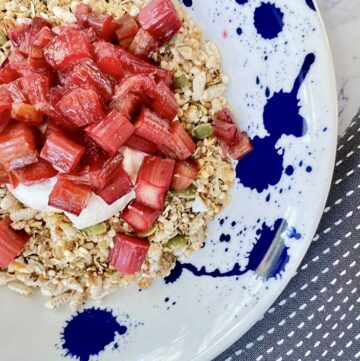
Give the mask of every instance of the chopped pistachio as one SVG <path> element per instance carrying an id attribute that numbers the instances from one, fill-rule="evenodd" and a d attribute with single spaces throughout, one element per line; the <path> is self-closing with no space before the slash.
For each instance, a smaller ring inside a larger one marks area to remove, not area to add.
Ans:
<path id="1" fill-rule="evenodd" d="M 186 246 L 187 242 L 187 240 L 185 236 L 181 235 L 178 235 L 174 237 L 167 242 L 166 246 L 174 251 L 177 250 L 179 250 Z"/>
<path id="2" fill-rule="evenodd" d="M 190 200 L 194 200 L 196 197 L 196 191 L 195 187 L 191 186 L 185 190 L 179 191 L 172 191 L 171 193 L 175 196 L 181 199 Z"/>
<path id="3" fill-rule="evenodd" d="M 205 116 L 207 113 L 207 109 L 201 104 L 197 102 L 191 102 L 190 104 L 194 106 L 195 106 L 202 116 Z"/>
<path id="4" fill-rule="evenodd" d="M 192 134 L 194 138 L 198 140 L 202 140 L 207 138 L 211 136 L 213 134 L 214 130 L 211 124 L 205 123 L 204 124 L 200 124 L 194 128 Z"/>
<path id="5" fill-rule="evenodd" d="M 189 81 L 185 75 L 181 75 L 175 79 L 174 84 L 175 89 L 181 89 L 185 87 L 188 87 L 190 83 L 189 82 Z"/>
<path id="6" fill-rule="evenodd" d="M 103 222 L 98 224 L 97 224 L 83 229 L 82 231 L 86 233 L 89 236 L 96 236 L 104 233 L 107 231 L 107 227 L 105 222 Z"/>
<path id="7" fill-rule="evenodd" d="M 7 37 L 5 35 L 1 30 L 0 33 L 0 46 L 4 46 L 2 45 L 6 44 L 7 40 Z"/>
<path id="8" fill-rule="evenodd" d="M 154 226 L 147 231 L 148 232 L 137 233 L 137 236 L 141 238 L 146 238 L 154 234 L 157 230 L 157 226 L 156 225 Z"/>

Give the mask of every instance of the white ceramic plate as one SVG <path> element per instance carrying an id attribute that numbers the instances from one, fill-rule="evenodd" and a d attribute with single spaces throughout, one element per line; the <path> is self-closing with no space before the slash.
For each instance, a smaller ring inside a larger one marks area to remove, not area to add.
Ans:
<path id="1" fill-rule="evenodd" d="M 254 141 L 255 151 L 238 166 L 238 178 L 231 204 L 211 226 L 206 246 L 185 264 L 179 264 L 166 283 L 160 279 L 148 290 L 141 292 L 134 288 L 119 291 L 100 306 L 87 305 L 86 309 L 73 316 L 67 310 L 49 311 L 43 307 L 44 301 L 40 295 L 26 299 L 0 288 L 0 337 L 1 361 L 63 361 L 72 357 L 81 361 L 99 360 L 186 361 L 210 360 L 236 340 L 256 322 L 279 295 L 295 272 L 309 245 L 319 221 L 328 192 L 332 173 L 336 146 L 337 122 L 336 96 L 332 61 L 322 24 L 311 0 L 263 0 L 184 0 L 187 9 L 204 30 L 206 37 L 217 43 L 222 52 L 225 70 L 231 80 L 228 96 L 243 129 L 247 129 Z"/>

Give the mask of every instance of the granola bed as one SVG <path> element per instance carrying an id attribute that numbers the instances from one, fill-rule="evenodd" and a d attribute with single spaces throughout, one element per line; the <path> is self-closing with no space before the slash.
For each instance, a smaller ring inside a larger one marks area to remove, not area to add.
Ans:
<path id="1" fill-rule="evenodd" d="M 31 295 L 34 289 L 39 288 L 43 295 L 50 297 L 45 307 L 52 308 L 68 303 L 72 311 L 78 309 L 87 299 L 100 300 L 120 287 L 136 283 L 141 288 L 147 288 L 155 278 L 167 276 L 178 258 L 188 257 L 191 253 L 200 249 L 205 239 L 207 225 L 222 209 L 228 201 L 230 189 L 233 185 L 235 174 L 230 160 L 223 157 L 221 150 L 215 138 L 211 137 L 197 143 L 197 149 L 195 155 L 200 167 L 200 172 L 195 184 L 198 207 L 194 207 L 194 200 L 185 199 L 173 193 L 168 196 L 165 210 L 156 223 L 156 232 L 149 237 L 151 244 L 147 257 L 140 273 L 134 276 L 129 276 L 118 273 L 108 262 L 108 253 L 113 244 L 113 237 L 117 231 L 132 232 L 131 228 L 116 216 L 107 221 L 107 232 L 97 236 L 89 236 L 84 232 L 75 228 L 66 216 L 61 214 L 38 212 L 21 204 L 8 192 L 6 187 L 0 187 L 0 215 L 10 215 L 13 228 L 25 230 L 31 237 L 23 251 L 9 267 L 6 271 L 0 272 L 0 285 L 5 285 L 12 290 L 27 296 Z M 176 98 L 181 108 L 179 116 L 182 123 L 190 133 L 196 125 L 210 122 L 216 111 L 220 110 L 226 103 L 224 95 L 228 78 L 222 74 L 220 53 L 214 44 L 203 40 L 201 28 L 192 22 L 180 6 L 179 9 L 183 22 L 182 28 L 172 41 L 161 48 L 153 55 L 153 59 L 163 67 L 173 71 L 176 78 L 182 78 L 182 89 L 176 91 Z M 0 46 L 0 65 L 5 59 L 9 46 L 5 35 L 8 29 L 27 18 L 31 18 L 37 15 L 43 16 L 55 23 L 67 23 L 76 21 L 73 14 L 80 1 L 56 0 L 46 1 L 34 0 L 10 1 L 0 0 Z M 95 11 L 109 12 L 118 17 L 127 12 L 134 16 L 146 2 L 138 0 L 120 0 L 108 2 L 102 1 L 87 1 Z M 167 242 L 178 234 L 186 235 L 187 245 L 175 251 L 167 247 Z"/>

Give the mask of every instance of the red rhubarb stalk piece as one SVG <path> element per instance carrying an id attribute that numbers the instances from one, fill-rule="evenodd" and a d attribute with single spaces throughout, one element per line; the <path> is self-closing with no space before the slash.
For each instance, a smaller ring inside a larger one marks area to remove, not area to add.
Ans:
<path id="1" fill-rule="evenodd" d="M 122 197 L 130 192 L 133 187 L 129 175 L 120 167 L 109 182 L 102 191 L 96 192 L 107 204 L 111 205 Z"/>
<path id="2" fill-rule="evenodd" d="M 243 132 L 238 132 L 237 137 L 235 143 L 229 146 L 229 155 L 235 160 L 240 160 L 254 150 L 253 146 L 251 141 L 247 134 Z"/>
<path id="3" fill-rule="evenodd" d="M 24 103 L 13 103 L 12 106 L 11 114 L 11 118 L 21 122 L 27 123 L 34 126 L 39 126 L 42 122 L 43 118 L 42 114 L 37 111 L 36 110 L 33 105 L 28 104 Z"/>
<path id="4" fill-rule="evenodd" d="M 158 84 L 161 80 L 162 81 L 171 89 L 173 86 L 174 80 L 174 76 L 172 72 L 172 71 L 166 69 L 158 68 L 154 74 L 155 80 Z"/>
<path id="5" fill-rule="evenodd" d="M 150 244 L 148 240 L 140 238 L 128 236 L 118 233 L 114 238 L 114 248 L 110 251 L 109 258 L 110 263 L 118 272 L 126 274 L 132 275 L 140 271 L 143 263 L 144 263 Z"/>
<path id="6" fill-rule="evenodd" d="M 65 68 L 59 74 L 60 79 L 62 85 L 66 88 L 71 89 L 80 87 L 86 89 L 92 88 L 96 89 L 98 93 L 105 102 L 109 101 L 112 95 L 113 91 L 113 86 L 111 82 L 95 63 L 92 59 L 86 59 L 77 63 L 73 66 Z"/>
<path id="7" fill-rule="evenodd" d="M 5 129 L 8 124 L 10 120 L 10 116 L 12 105 L 12 100 L 10 94 L 7 89 L 8 88 L 4 85 L 0 87 L 0 133 Z"/>
<path id="8" fill-rule="evenodd" d="M 160 81 L 157 85 L 156 89 L 157 95 L 151 102 L 151 106 L 153 110 L 161 117 L 170 121 L 174 119 L 178 113 L 180 108 L 175 98 L 173 93 L 170 88 L 166 85 L 164 81 Z"/>
<path id="9" fill-rule="evenodd" d="M 42 159 L 41 158 L 38 162 L 20 169 L 13 171 L 14 174 L 20 183 L 26 185 L 30 185 L 41 182 L 45 180 L 49 179 L 57 175 L 58 172 L 54 169 L 50 163 Z"/>
<path id="10" fill-rule="evenodd" d="M 170 136 L 170 127 L 167 121 L 159 117 L 153 112 L 147 108 L 143 108 L 139 116 L 136 121 L 135 126 L 135 134 L 157 145 L 158 146 L 162 146 L 167 140 Z"/>
<path id="11" fill-rule="evenodd" d="M 121 166 L 122 161 L 124 157 L 119 153 L 105 160 L 101 160 L 96 162 L 95 164 L 91 164 L 89 172 L 90 180 L 91 185 L 92 189 L 98 192 L 104 189 L 107 184 L 109 183 L 116 172 Z"/>
<path id="12" fill-rule="evenodd" d="M 129 147 L 143 152 L 149 154 L 154 154 L 157 150 L 157 146 L 153 143 L 135 134 L 134 134 L 127 140 L 128 141 L 124 144 Z"/>
<path id="13" fill-rule="evenodd" d="M 85 148 L 78 144 L 59 132 L 53 132 L 47 139 L 45 144 L 41 152 L 40 157 L 45 160 L 52 164 L 53 167 L 61 172 L 68 173 L 76 168 L 79 163 L 81 158 L 85 151 Z"/>
<path id="14" fill-rule="evenodd" d="M 0 161 L 7 170 L 12 170 L 24 167 L 37 162 L 38 160 L 38 153 L 36 147 L 36 142 L 35 129 L 26 124 L 15 122 L 14 123 L 10 123 L 0 135 Z"/>
<path id="15" fill-rule="evenodd" d="M 93 44 L 94 48 L 94 57 L 97 64 L 100 69 L 105 73 L 113 76 L 119 79 L 123 77 L 124 73 L 122 64 L 117 55 L 115 49 L 114 45 L 103 41 L 99 42 L 96 42 Z"/>
<path id="16" fill-rule="evenodd" d="M 0 70 L 0 83 L 5 84 L 7 84 L 19 78 L 20 76 L 20 74 L 15 70 L 11 69 L 9 63 L 6 63 Z"/>
<path id="17" fill-rule="evenodd" d="M 4 269 L 10 265 L 14 261 L 16 257 L 22 250 L 29 239 L 29 236 L 23 231 L 17 231 L 11 228 L 10 224 L 11 224 L 10 220 L 7 218 L 0 221 L 0 268 Z"/>
<path id="18" fill-rule="evenodd" d="M 111 15 L 103 14 L 96 12 L 92 12 L 88 14 L 87 19 L 86 21 L 88 26 L 92 27 L 100 37 L 107 41 L 111 41 L 113 39 L 115 30 L 113 26 L 113 18 Z"/>
<path id="19" fill-rule="evenodd" d="M 70 213 L 74 215 L 79 216 L 82 211 L 86 206 L 91 195 L 91 191 L 90 187 L 82 185 L 77 184 L 67 180 L 58 180 L 54 186 L 49 196 L 48 205 L 66 212 Z"/>
<path id="20" fill-rule="evenodd" d="M 175 166 L 173 178 L 171 184 L 171 189 L 179 191 L 186 190 L 194 181 L 198 175 L 199 171 L 199 167 L 197 162 L 192 160 L 187 160 L 183 161 L 177 161 Z"/>
<path id="21" fill-rule="evenodd" d="M 75 13 L 76 18 L 79 24 L 84 27 L 88 25 L 87 23 L 87 19 L 90 14 L 91 14 L 92 10 L 90 6 L 86 4 L 80 3 L 82 4 L 77 5 Z"/>
<path id="22" fill-rule="evenodd" d="M 78 30 L 70 30 L 70 29 L 65 32 L 51 40 L 48 45 L 44 49 L 44 55 L 47 62 L 54 68 L 58 70 L 72 63 L 85 58 L 91 58 L 91 47 L 90 40 L 87 35 L 83 32 Z"/>
<path id="23" fill-rule="evenodd" d="M 102 118 L 103 113 L 102 108 L 98 94 L 92 89 L 87 90 L 79 88 L 71 91 L 67 94 L 57 103 L 57 107 L 65 118 L 70 122 L 77 126 L 77 127 L 81 127 L 100 121 Z"/>
<path id="24" fill-rule="evenodd" d="M 135 189 L 137 201 L 151 208 L 161 210 L 164 208 L 166 196 L 173 176 L 175 161 L 170 159 L 164 159 L 154 156 L 145 157 L 139 172 Z"/>
<path id="25" fill-rule="evenodd" d="M 158 68 L 152 64 L 144 60 L 139 58 L 120 47 L 115 47 L 118 56 L 123 66 L 126 75 L 150 74 L 156 73 Z"/>
<path id="26" fill-rule="evenodd" d="M 136 201 L 135 201 L 130 204 L 127 207 L 121 214 L 120 217 L 123 221 L 130 225 L 135 231 L 140 232 L 145 232 L 149 231 L 154 224 L 161 213 L 161 211 L 150 208 Z"/>
<path id="27" fill-rule="evenodd" d="M 195 152 L 196 146 L 189 134 L 184 129 L 179 121 L 176 121 L 171 124 L 171 136 L 167 138 L 163 146 L 160 147 L 160 149 L 167 157 L 175 159 L 184 160 L 192 156 Z"/>
<path id="28" fill-rule="evenodd" d="M 19 81 L 21 85 L 22 92 L 26 95 L 32 105 L 36 106 L 37 108 L 41 108 L 47 105 L 49 96 L 50 88 L 50 81 L 48 77 L 40 74 L 33 73 L 24 77 L 22 77 Z"/>
<path id="29" fill-rule="evenodd" d="M 138 16 L 138 20 L 142 28 L 147 31 L 157 40 L 162 44 L 163 43 L 170 40 L 179 30 L 182 24 L 179 16 L 171 1 L 172 0 L 152 0 L 141 10 Z"/>
<path id="30" fill-rule="evenodd" d="M 89 137 L 91 137 L 102 148 L 107 152 L 112 155 L 116 153 L 120 148 L 130 137 L 134 133 L 135 129 L 127 117 L 123 115 L 116 110 L 111 110 L 103 120 L 98 123 L 93 124 L 87 127 L 85 130 Z"/>
<path id="31" fill-rule="evenodd" d="M 142 29 L 140 29 L 137 33 L 133 40 L 129 49 L 130 52 L 134 55 L 140 58 L 147 59 L 152 52 L 157 48 L 158 44 L 156 40 L 146 31 Z"/>
<path id="32" fill-rule="evenodd" d="M 129 14 L 127 13 L 117 20 L 118 28 L 116 31 L 116 36 L 118 40 L 120 45 L 124 48 L 128 48 L 131 44 L 134 38 L 137 33 L 139 28 L 137 23 L 135 19 Z"/>

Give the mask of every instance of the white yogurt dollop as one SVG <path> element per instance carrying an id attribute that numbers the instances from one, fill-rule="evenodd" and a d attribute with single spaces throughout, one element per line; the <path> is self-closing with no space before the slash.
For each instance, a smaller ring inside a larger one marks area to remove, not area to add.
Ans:
<path id="1" fill-rule="evenodd" d="M 104 221 L 121 212 L 135 197 L 135 192 L 131 191 L 111 205 L 109 205 L 100 197 L 93 193 L 90 198 L 87 207 L 83 210 L 79 216 L 75 216 L 66 212 L 64 212 L 78 229 L 86 228 Z M 28 207 L 39 211 L 48 212 L 53 212 L 62 213 L 61 210 L 48 206 L 48 198 L 56 181 L 56 177 L 30 186 L 20 184 L 15 190 L 12 186 L 8 186 L 9 191 L 22 203 Z M 130 176 L 133 183 L 135 183 L 137 175 L 143 160 L 146 154 L 127 147 L 123 147 L 120 152 L 124 155 L 123 168 Z"/>

